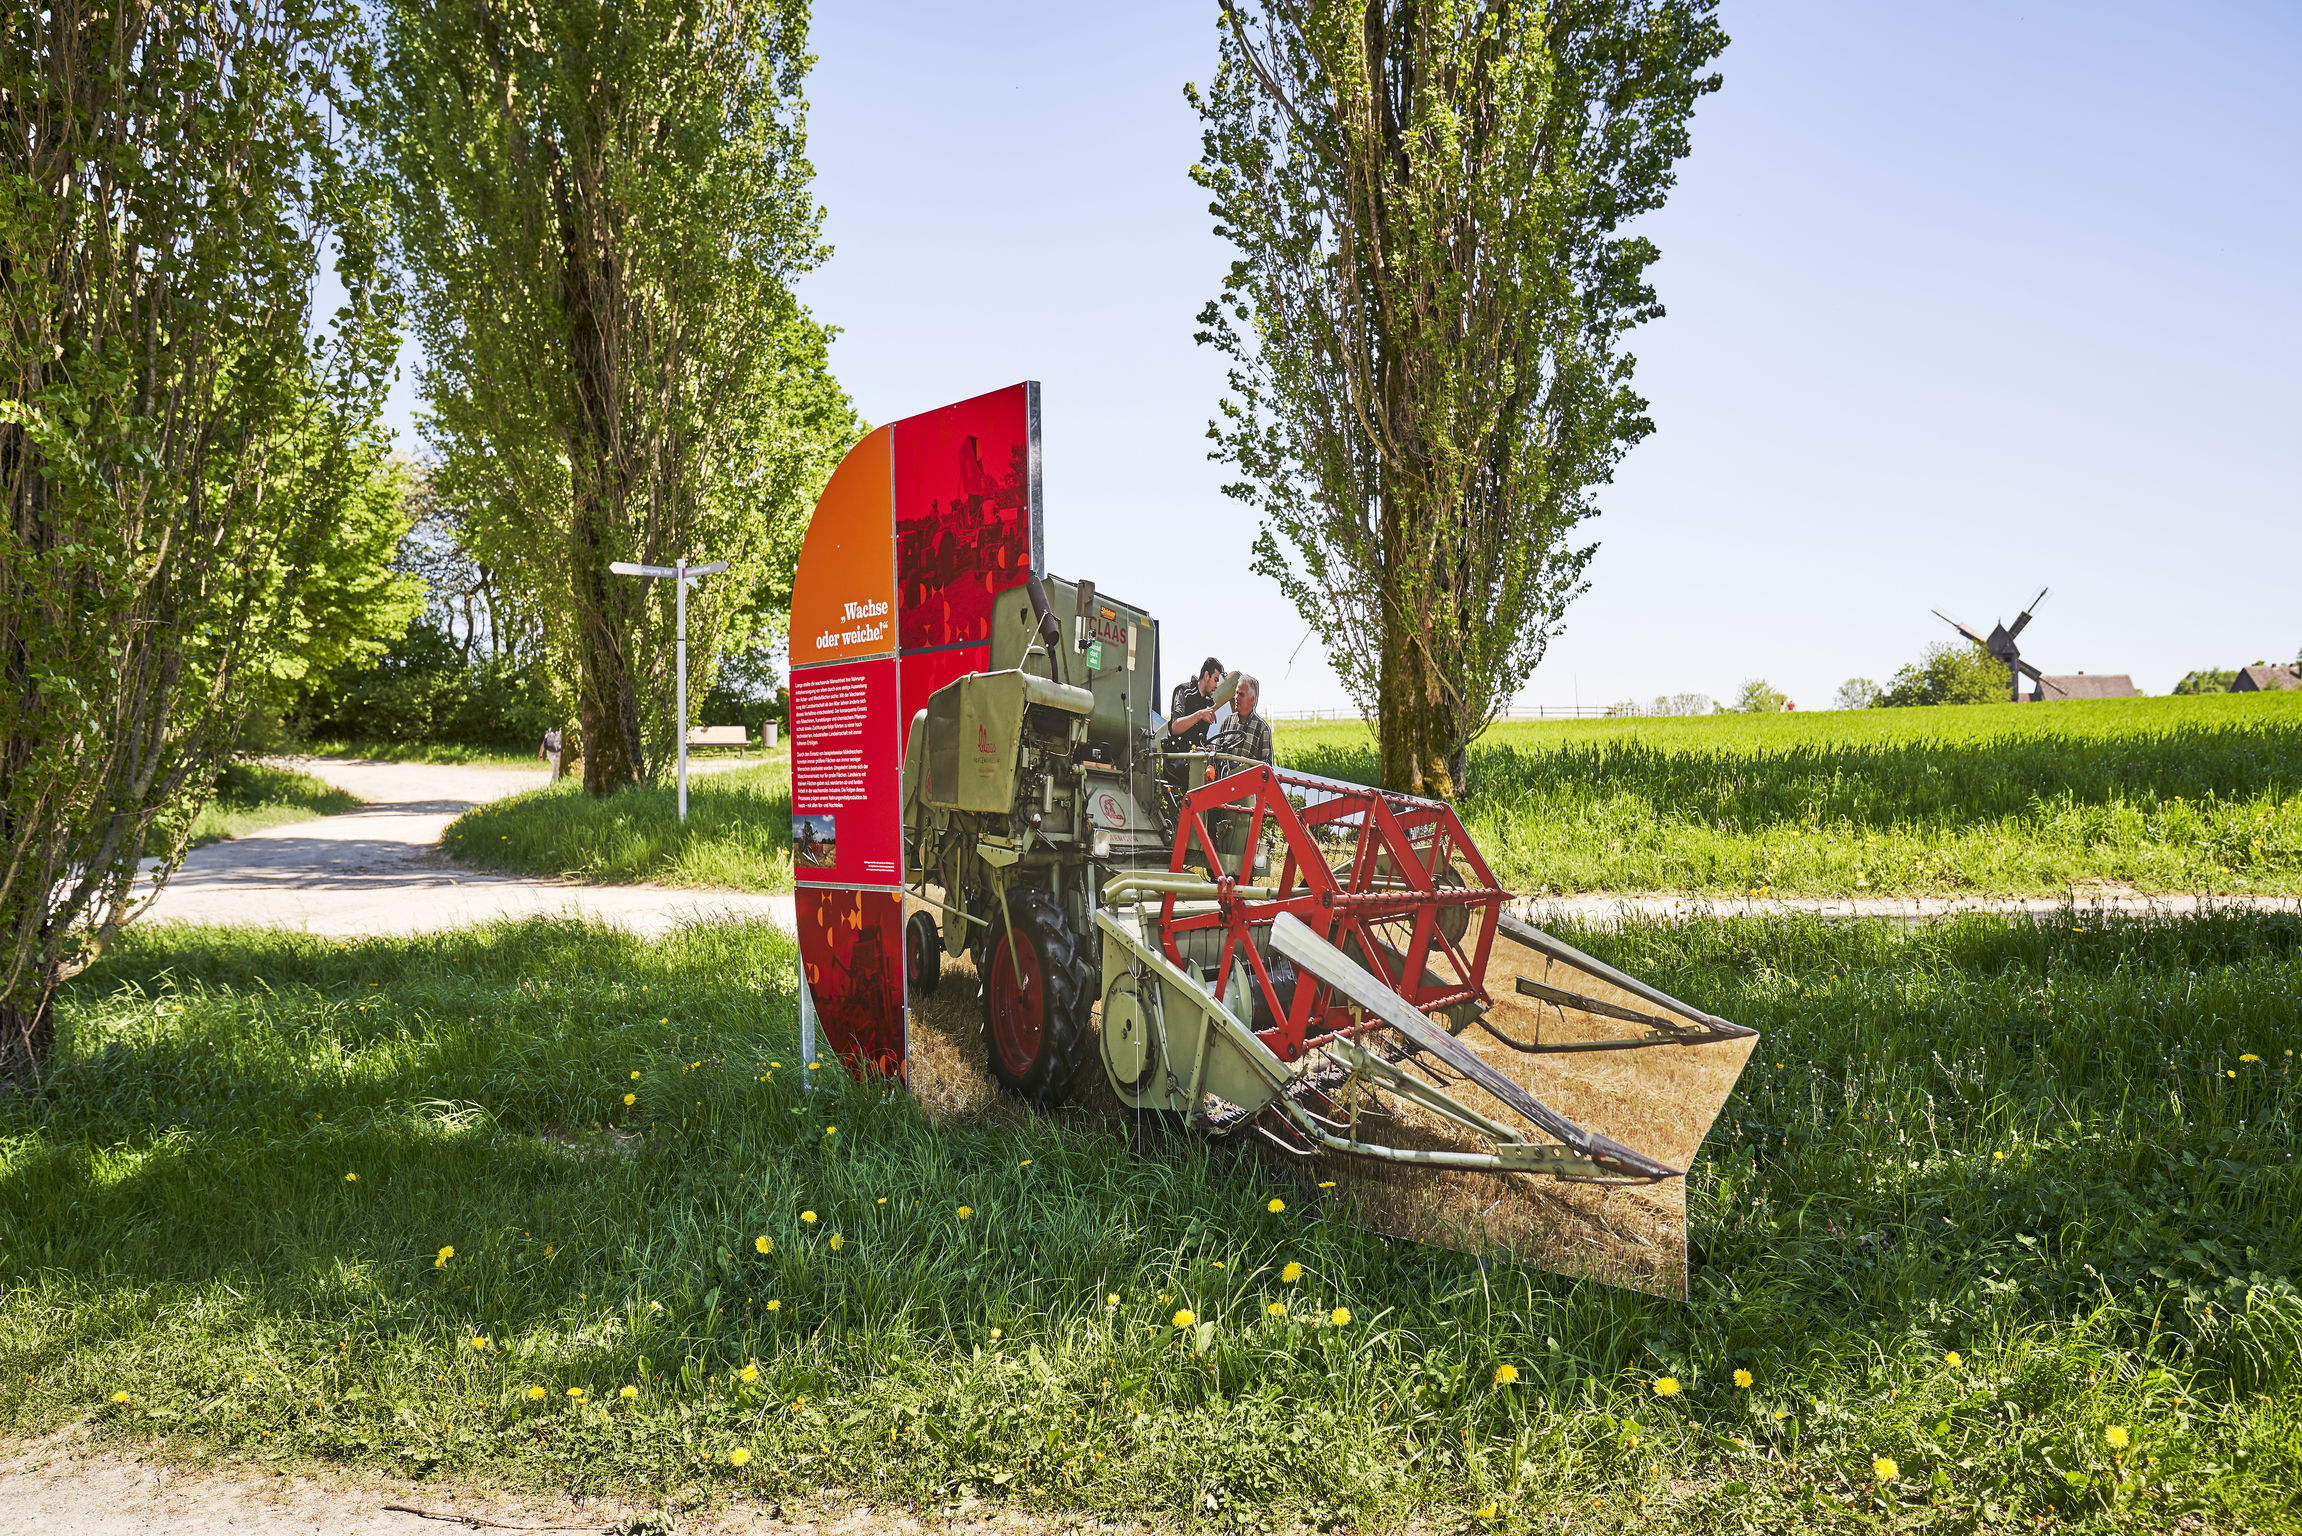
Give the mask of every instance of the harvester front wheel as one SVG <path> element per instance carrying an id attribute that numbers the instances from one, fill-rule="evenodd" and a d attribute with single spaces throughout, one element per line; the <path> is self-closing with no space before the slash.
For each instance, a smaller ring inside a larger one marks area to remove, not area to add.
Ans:
<path id="1" fill-rule="evenodd" d="M 943 944 L 942 934 L 931 912 L 914 911 L 905 925 L 905 960 L 907 979 L 914 992 L 931 996 L 937 989 L 940 980 Z"/>
<path id="2" fill-rule="evenodd" d="M 990 1069 L 1008 1091 L 1039 1109 L 1054 1109 L 1065 1101 L 1090 1041 L 1090 1011 L 1094 997 L 1085 946 L 1054 902 L 1042 893 L 1028 888 L 1009 892 L 1005 906 L 1010 923 L 993 938 L 982 966 L 983 1010 Z"/>

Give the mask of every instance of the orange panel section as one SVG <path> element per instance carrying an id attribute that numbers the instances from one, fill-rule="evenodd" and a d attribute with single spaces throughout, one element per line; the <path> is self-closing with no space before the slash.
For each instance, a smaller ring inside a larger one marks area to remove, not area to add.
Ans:
<path id="1" fill-rule="evenodd" d="M 790 625 L 790 659 L 793 667 L 893 653 L 896 645 L 891 429 L 882 426 L 848 452 L 826 486 L 809 527 L 795 574 Z"/>

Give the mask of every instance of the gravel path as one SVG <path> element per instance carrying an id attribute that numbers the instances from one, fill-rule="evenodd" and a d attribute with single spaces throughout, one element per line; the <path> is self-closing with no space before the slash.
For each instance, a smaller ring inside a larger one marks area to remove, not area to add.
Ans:
<path id="1" fill-rule="evenodd" d="M 335 936 L 403 935 L 456 928 L 499 918 L 568 914 L 602 920 L 652 938 L 689 923 L 732 918 L 770 921 L 788 932 L 795 928 L 791 896 L 636 885 L 596 885 L 488 873 L 455 864 L 437 846 L 448 823 L 473 806 L 547 783 L 544 770 L 308 759 L 292 764 L 369 802 L 357 811 L 264 830 L 193 851 L 141 921 L 282 927 Z M 691 775 L 757 764 L 717 759 L 691 766 Z"/>

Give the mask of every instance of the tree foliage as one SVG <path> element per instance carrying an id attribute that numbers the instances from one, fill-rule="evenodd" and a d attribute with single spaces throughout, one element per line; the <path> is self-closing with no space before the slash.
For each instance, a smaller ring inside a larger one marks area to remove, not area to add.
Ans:
<path id="1" fill-rule="evenodd" d="M 2189 695 L 2228 692 L 2239 675 L 2236 669 L 2210 669 L 2191 670 L 2176 684 L 2172 691 L 2176 695 Z"/>
<path id="2" fill-rule="evenodd" d="M 373 498 L 381 451 L 373 430 L 393 340 L 377 283 L 376 187 L 338 133 L 345 100 L 368 75 L 355 8 L 332 0 L 187 0 L 166 8 L 55 0 L 9 9 L 0 25 L 0 477 L 8 521 L 0 546 L 0 804 L 8 855 L 0 880 L 0 1073 L 37 1074 L 56 987 L 91 960 L 173 867 L 250 701 L 267 688 L 355 653 L 409 600 L 376 570 L 397 532 Z M 326 327 L 315 331 L 309 300 L 323 242 L 331 242 L 349 300 Z M 159 850 L 162 866 L 139 884 L 138 856 Z"/>
<path id="3" fill-rule="evenodd" d="M 1527 680 L 1577 592 L 1593 548 L 1572 539 L 1622 455 L 1651 430 L 1623 337 L 1662 309 L 1646 277 L 1657 248 L 1623 226 L 1663 202 L 1698 99 L 1720 83 L 1707 69 L 1725 43 L 1712 0 L 1223 0 L 1220 67 L 1208 91 L 1190 93 L 1205 125 L 1196 178 L 1212 195 L 1217 228 L 1239 252 L 1198 336 L 1230 357 L 1229 390 L 1210 435 L 1241 477 L 1226 490 L 1262 516 L 1255 558 L 1320 634 L 1347 689 L 1377 722 L 1387 785 L 1448 796 L 1459 791 L 1466 748 Z"/>
<path id="4" fill-rule="evenodd" d="M 1945 642 L 1929 646 L 1921 660 L 1898 669 L 1877 701 L 1880 706 L 1893 708 L 1928 705 L 2011 702 L 2011 687 L 2006 666 L 1991 658 L 1986 649 L 1968 642 Z"/>
<path id="5" fill-rule="evenodd" d="M 1762 678 L 1750 678 L 1740 684 L 1734 704 L 1722 707 L 1728 712 L 1757 713 L 1777 713 L 1782 711 L 1788 702 L 1787 696 Z"/>
<path id="6" fill-rule="evenodd" d="M 1880 704 L 1881 690 L 1874 680 L 1859 676 L 1849 678 L 1839 686 L 1833 706 L 1840 710 L 1873 708 Z"/>
<path id="7" fill-rule="evenodd" d="M 688 605 L 694 699 L 705 695 L 715 655 L 783 610 L 812 498 L 858 430 L 849 404 L 828 373 L 826 332 L 794 299 L 789 283 L 823 256 L 804 135 L 807 6 L 800 0 L 394 0 L 383 10 L 387 62 L 377 118 L 395 167 L 401 245 L 416 282 L 415 329 L 427 352 L 428 438 L 440 457 L 434 490 L 460 521 L 462 539 L 570 665 L 588 789 L 596 795 L 652 776 L 674 748 L 672 596 L 667 584 L 611 576 L 611 560 L 730 559 L 731 572 L 697 588 Z"/>

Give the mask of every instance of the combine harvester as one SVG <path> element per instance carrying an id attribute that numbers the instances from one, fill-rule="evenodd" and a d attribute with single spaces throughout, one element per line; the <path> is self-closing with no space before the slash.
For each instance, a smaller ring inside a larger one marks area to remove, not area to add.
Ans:
<path id="1" fill-rule="evenodd" d="M 823 720 L 868 716 L 868 688 L 812 686 L 804 659 L 794 670 L 795 821 L 836 813 L 842 850 L 858 817 L 898 809 L 894 880 L 867 890 L 802 889 L 803 965 L 835 1048 L 923 1082 L 911 1034 L 938 1027 L 951 1045 L 957 994 L 973 993 L 982 1060 L 1004 1091 L 1039 1109 L 1093 1104 L 1300 1160 L 1385 1229 L 1465 1247 L 1504 1244 L 1535 1262 L 1669 1294 L 1684 1294 L 1684 1171 L 1752 1049 L 1755 1033 L 1691 1007 L 1510 916 L 1503 890 L 1449 805 L 1210 753 L 1162 753 L 1157 725 L 1159 630 L 1151 615 L 1096 588 L 1048 577 L 1036 557 L 1035 413 L 1028 393 L 1014 485 L 1016 558 L 1000 584 L 924 529 L 911 540 L 938 561 L 909 594 L 927 605 L 982 589 L 981 620 L 958 645 L 966 667 L 891 656 L 901 763 L 899 807 L 884 806 L 877 779 L 836 806 L 822 793 Z M 904 997 L 871 976 L 895 912 L 871 898 L 901 902 Z M 954 482 L 997 504 L 978 433 L 959 446 Z M 857 1017 L 857 993 L 879 997 L 880 1018 Z M 901 467 L 893 475 L 896 528 L 904 525 Z M 1089 1091 L 1092 1056 L 1110 1094 Z M 891 427 L 897 458 L 911 422 Z"/>

